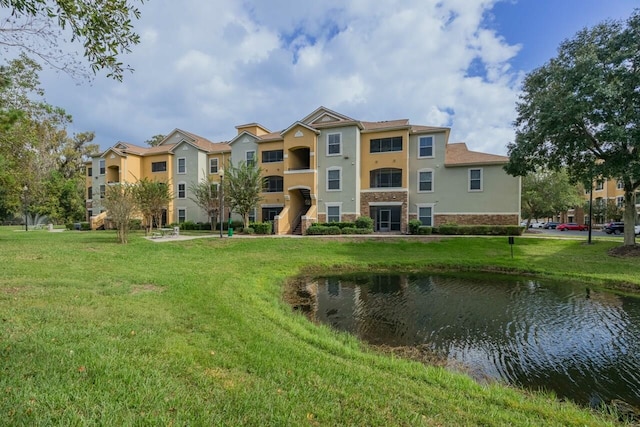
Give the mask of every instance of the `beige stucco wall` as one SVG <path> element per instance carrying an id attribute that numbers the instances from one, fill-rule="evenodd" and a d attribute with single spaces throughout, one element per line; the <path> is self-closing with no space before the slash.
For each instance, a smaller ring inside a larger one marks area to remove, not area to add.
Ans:
<path id="1" fill-rule="evenodd" d="M 361 134 L 361 153 L 360 180 L 362 189 L 367 189 L 371 188 L 370 179 L 370 171 L 383 168 L 393 168 L 402 170 L 402 188 L 407 188 L 408 155 L 409 135 L 407 130 L 389 131 L 365 133 Z M 391 137 L 395 137 L 400 136 L 403 138 L 402 143 L 402 151 L 379 153 L 370 153 L 370 141 L 373 139 Z"/>

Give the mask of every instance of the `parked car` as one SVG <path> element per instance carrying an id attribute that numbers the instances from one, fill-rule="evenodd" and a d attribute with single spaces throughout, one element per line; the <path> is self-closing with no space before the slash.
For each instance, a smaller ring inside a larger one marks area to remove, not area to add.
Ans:
<path id="1" fill-rule="evenodd" d="M 557 222 L 546 222 L 542 227 L 542 228 L 547 229 L 556 229 L 556 227 L 560 224 Z"/>
<path id="2" fill-rule="evenodd" d="M 543 222 L 536 221 L 531 223 L 531 228 L 543 228 L 543 227 L 545 223 Z"/>
<path id="3" fill-rule="evenodd" d="M 602 230 L 606 232 L 608 234 L 620 234 L 624 232 L 624 222 L 610 222 L 606 224 L 605 225 Z"/>
<path id="4" fill-rule="evenodd" d="M 558 225 L 557 224 L 556 230 L 563 231 L 570 230 L 574 230 L 583 231 L 588 230 L 588 226 L 586 225 L 574 223 L 563 223 Z"/>
<path id="5" fill-rule="evenodd" d="M 640 225 L 635 225 L 634 228 L 635 235 L 640 235 Z"/>

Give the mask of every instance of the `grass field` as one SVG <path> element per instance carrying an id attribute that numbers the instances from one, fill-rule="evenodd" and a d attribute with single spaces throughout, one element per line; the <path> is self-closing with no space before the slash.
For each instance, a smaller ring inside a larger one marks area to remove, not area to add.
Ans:
<path id="1" fill-rule="evenodd" d="M 587 282 L 595 286 L 640 287 L 639 258 L 611 258 L 605 253 L 617 243 L 601 241 L 586 246 L 583 241 L 516 238 L 513 260 L 506 238 L 453 238 L 439 241 L 299 238 L 217 238 L 155 243 L 135 234 L 128 245 L 117 245 L 114 232 L 21 232 L 16 228 L 0 227 L 0 425 L 86 425 L 295 426 L 306 425 L 333 426 L 454 426 L 477 425 L 556 426 L 615 425 L 614 419 L 544 396 L 497 385 L 479 385 L 464 375 L 376 353 L 352 337 L 312 323 L 294 312 L 282 301 L 283 286 L 287 279 L 303 272 L 454 270 L 515 272 Z"/>

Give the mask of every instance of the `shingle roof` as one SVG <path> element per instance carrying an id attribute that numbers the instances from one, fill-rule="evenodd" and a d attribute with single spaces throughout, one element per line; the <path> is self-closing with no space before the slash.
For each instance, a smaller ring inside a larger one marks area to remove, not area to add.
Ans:
<path id="1" fill-rule="evenodd" d="M 509 161 L 509 157 L 472 151 L 469 151 L 465 143 L 450 143 L 446 145 L 445 166 L 458 166 L 490 164 L 505 164 Z"/>
<path id="2" fill-rule="evenodd" d="M 380 130 L 390 128 L 394 128 L 405 127 L 409 126 L 409 119 L 400 119 L 398 120 L 380 121 L 376 122 L 372 122 L 360 121 L 365 131 L 376 130 Z"/>

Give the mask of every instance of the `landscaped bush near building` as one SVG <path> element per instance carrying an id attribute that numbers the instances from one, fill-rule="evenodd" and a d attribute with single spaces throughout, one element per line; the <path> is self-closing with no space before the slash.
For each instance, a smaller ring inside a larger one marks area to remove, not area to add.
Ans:
<path id="1" fill-rule="evenodd" d="M 361 216 L 355 220 L 355 224 L 356 228 L 367 229 L 369 229 L 373 230 L 373 219 L 369 217 L 363 216 Z"/>
<path id="2" fill-rule="evenodd" d="M 340 229 L 351 228 L 356 228 L 356 224 L 353 222 L 332 222 L 328 223 L 319 223 L 318 225 L 330 227 L 328 226 L 336 226 L 340 228 Z"/>
<path id="3" fill-rule="evenodd" d="M 338 226 L 333 225 L 331 226 L 315 224 L 306 229 L 306 235 L 336 235 L 369 234 L 373 231 L 371 228 L 363 228 L 347 227 L 341 228 Z"/>
<path id="4" fill-rule="evenodd" d="M 523 231 L 522 227 L 515 225 L 511 226 L 491 225 L 458 225 L 444 224 L 446 225 L 439 226 L 433 229 L 433 233 L 444 235 L 520 235 Z"/>
<path id="5" fill-rule="evenodd" d="M 272 223 L 270 222 L 262 222 L 260 223 L 251 223 L 250 226 L 255 232 L 257 234 L 267 235 L 272 233 Z"/>
<path id="6" fill-rule="evenodd" d="M 422 221 L 415 219 L 411 219 L 408 224 L 409 232 L 411 234 L 418 234 L 419 229 L 422 225 Z"/>

